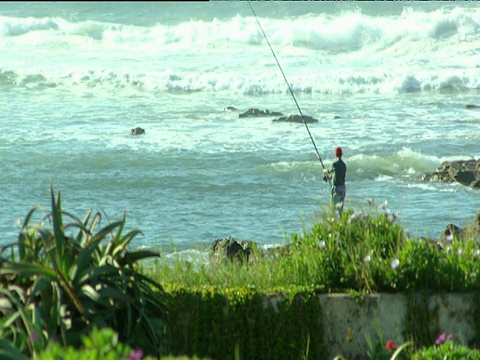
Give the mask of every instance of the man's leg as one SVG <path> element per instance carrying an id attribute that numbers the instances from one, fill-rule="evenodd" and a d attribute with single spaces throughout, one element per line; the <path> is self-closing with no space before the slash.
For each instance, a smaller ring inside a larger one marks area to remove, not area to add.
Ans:
<path id="1" fill-rule="evenodd" d="M 340 218 L 342 214 L 343 203 L 341 194 L 335 193 L 334 193 L 332 197 L 333 212 L 335 212 L 337 210 L 339 213 Z"/>

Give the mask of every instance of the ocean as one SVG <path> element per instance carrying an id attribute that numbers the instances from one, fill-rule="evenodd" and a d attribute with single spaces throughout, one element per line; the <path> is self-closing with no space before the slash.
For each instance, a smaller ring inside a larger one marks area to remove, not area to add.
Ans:
<path id="1" fill-rule="evenodd" d="M 183 256 L 189 259 L 205 259 L 213 240 L 231 236 L 238 240 L 253 240 L 266 247 L 289 242 L 291 234 L 308 231 L 315 216 L 329 205 L 330 186 L 322 180 L 322 165 L 315 152 L 316 145 L 325 168 L 332 164 L 334 147 L 342 146 L 347 167 L 347 194 L 345 207 L 367 212 L 369 198 L 393 214 L 411 235 L 437 238 L 448 223 L 466 227 L 480 208 L 480 192 L 457 184 L 423 183 L 422 175 L 434 171 L 445 160 L 480 159 L 480 109 L 466 109 L 467 104 L 480 105 L 480 5 L 474 1 L 337 2 L 223 1 L 201 2 L 1 2 L 0 7 L 0 190 L 0 247 L 15 242 L 24 219 L 31 208 L 40 205 L 39 219 L 50 209 L 50 184 L 61 196 L 63 209 L 82 219 L 89 210 L 102 213 L 102 227 L 126 214 L 126 229 L 140 229 L 144 234 L 136 237 L 131 246 L 160 249 L 165 256 Z M 274 122 L 275 117 L 239 118 L 239 114 L 251 108 L 299 115 L 297 103 L 303 114 L 320 120 L 311 124 Z M 145 135 L 130 135 L 134 127 L 145 128 Z"/>

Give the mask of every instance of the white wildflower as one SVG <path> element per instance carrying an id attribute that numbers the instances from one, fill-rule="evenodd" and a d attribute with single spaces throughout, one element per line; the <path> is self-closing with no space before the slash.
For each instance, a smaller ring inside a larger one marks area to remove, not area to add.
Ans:
<path id="1" fill-rule="evenodd" d="M 392 260 L 391 264 L 391 268 L 395 270 L 399 266 L 400 262 L 398 258 L 394 258 L 396 259 Z"/>
<path id="2" fill-rule="evenodd" d="M 319 241 L 319 245 L 320 249 L 321 249 L 325 248 L 326 244 L 324 240 L 320 240 L 322 241 Z"/>
<path id="3" fill-rule="evenodd" d="M 371 257 L 372 256 L 368 255 L 364 257 L 364 262 L 368 263 L 369 262 L 371 261 Z"/>
<path id="4" fill-rule="evenodd" d="M 349 222 L 352 223 L 359 219 L 360 215 L 356 213 L 355 213 L 351 215 L 349 219 Z"/>

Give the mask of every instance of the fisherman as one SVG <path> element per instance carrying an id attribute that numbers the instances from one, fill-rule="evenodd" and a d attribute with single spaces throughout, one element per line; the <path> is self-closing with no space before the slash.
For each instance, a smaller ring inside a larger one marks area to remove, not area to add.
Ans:
<path id="1" fill-rule="evenodd" d="M 300 113 L 311 140 L 321 164 L 322 164 L 324 175 L 324 180 L 327 181 L 333 178 L 331 205 L 336 207 L 331 210 L 338 209 L 340 217 L 342 216 L 344 202 L 346 190 L 345 184 L 346 170 L 346 166 L 342 159 L 342 149 L 338 146 L 334 152 L 337 159 L 332 165 L 330 170 L 325 169 L 321 158 L 307 124 L 306 118 L 303 115 L 293 92 L 284 73 L 272 47 L 264 31 L 252 6 L 250 2 L 248 2 L 255 18 L 273 55 L 280 70 L 293 98 Z M 238 116 L 242 117 L 243 113 Z"/>
<path id="2" fill-rule="evenodd" d="M 337 160 L 333 162 L 330 169 L 323 169 L 324 177 L 325 182 L 326 181 L 332 178 L 333 182 L 331 193 L 331 204 L 333 207 L 333 209 L 337 209 L 340 217 L 342 216 L 343 208 L 346 192 L 346 188 L 345 184 L 346 174 L 347 169 L 345 164 L 342 159 L 343 152 L 341 148 L 337 147 L 334 151 L 334 156 L 335 154 Z"/>

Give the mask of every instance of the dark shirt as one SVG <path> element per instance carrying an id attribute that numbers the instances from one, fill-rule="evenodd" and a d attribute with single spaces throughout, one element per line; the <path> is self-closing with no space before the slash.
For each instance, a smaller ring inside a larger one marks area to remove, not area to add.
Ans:
<path id="1" fill-rule="evenodd" d="M 333 174 L 332 181 L 333 179 L 333 186 L 335 187 L 340 186 L 344 186 L 345 184 L 346 173 L 347 169 L 345 164 L 342 159 L 338 159 L 337 161 L 333 162 L 331 168 L 328 172 Z"/>

